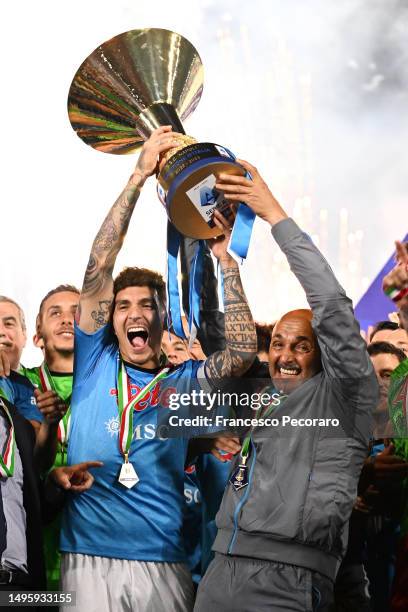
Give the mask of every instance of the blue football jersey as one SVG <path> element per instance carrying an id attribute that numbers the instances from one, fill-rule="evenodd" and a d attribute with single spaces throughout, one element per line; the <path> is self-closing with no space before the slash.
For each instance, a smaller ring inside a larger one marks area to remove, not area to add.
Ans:
<path id="1" fill-rule="evenodd" d="M 28 378 L 12 370 L 9 377 L 0 377 L 0 388 L 6 397 L 17 409 L 22 416 L 29 420 L 33 420 L 41 422 L 45 419 L 37 407 L 34 395 L 34 387 Z"/>
<path id="2" fill-rule="evenodd" d="M 117 379 L 119 356 L 117 344 L 108 325 L 90 335 L 76 327 L 74 377 L 71 407 L 72 412 L 68 451 L 68 465 L 89 460 L 101 460 L 104 467 L 91 470 L 96 480 L 91 489 L 81 494 L 71 494 L 64 509 L 61 538 L 61 551 L 134 560 L 172 562 L 186 561 L 182 531 L 184 500 L 184 470 L 188 440 L 182 437 L 167 438 L 158 431 L 159 416 L 169 412 L 168 397 L 171 392 L 187 392 L 198 380 L 198 372 L 203 362 L 189 361 L 172 370 L 165 380 L 159 382 L 134 409 L 133 434 L 129 458 L 140 480 L 133 488 L 127 489 L 117 481 L 123 460 L 119 447 L 119 417 L 117 399 Z M 125 364 L 132 396 L 154 378 L 156 372 Z"/>

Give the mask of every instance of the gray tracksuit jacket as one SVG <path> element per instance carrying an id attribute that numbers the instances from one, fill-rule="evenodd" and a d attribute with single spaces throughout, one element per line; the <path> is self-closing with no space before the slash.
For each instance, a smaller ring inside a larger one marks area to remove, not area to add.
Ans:
<path id="1" fill-rule="evenodd" d="M 322 371 L 298 387 L 274 411 L 272 416 L 281 423 L 276 426 L 256 428 L 253 433 L 250 457 L 248 463 L 249 485 L 237 492 L 228 483 L 216 521 L 218 532 L 213 548 L 217 552 L 297 565 L 316 571 L 334 579 L 346 548 L 348 522 L 356 495 L 358 479 L 368 448 L 372 413 L 377 403 L 378 385 L 358 324 L 354 317 L 352 303 L 337 281 L 329 265 L 307 235 L 303 233 L 291 218 L 274 225 L 272 233 L 305 291 L 313 316 L 312 324 L 321 350 Z M 310 418 L 338 419 L 340 426 L 290 427 L 281 425 L 283 415 L 299 419 Z"/>

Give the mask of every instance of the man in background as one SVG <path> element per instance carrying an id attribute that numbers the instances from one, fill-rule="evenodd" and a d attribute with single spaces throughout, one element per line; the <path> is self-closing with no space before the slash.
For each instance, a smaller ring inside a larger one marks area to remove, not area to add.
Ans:
<path id="1" fill-rule="evenodd" d="M 397 323 L 392 321 L 381 321 L 375 325 L 370 337 L 370 344 L 374 342 L 387 342 L 404 351 L 404 352 L 408 357 L 408 335 L 404 328 Z"/>
<path id="2" fill-rule="evenodd" d="M 37 459 L 43 470 L 51 468 L 54 460 L 57 437 L 58 423 L 65 409 L 61 403 L 49 402 L 48 398 L 38 391 L 24 374 L 24 368 L 21 364 L 21 357 L 26 341 L 26 330 L 24 314 L 19 305 L 13 300 L 1 295 L 0 300 L 0 394 L 11 402 L 23 416 L 31 422 L 36 434 L 36 445 L 35 450 Z"/>
<path id="3" fill-rule="evenodd" d="M 389 408 L 394 430 L 394 437 L 393 441 L 396 454 L 404 460 L 408 462 L 408 358 L 393 371 L 391 378 L 389 398 Z M 384 291 L 394 303 L 398 310 L 401 326 L 408 334 L 408 245 L 396 241 L 396 266 L 383 278 L 383 287 Z M 397 557 L 396 569 L 391 608 L 392 612 L 401 612 L 406 610 L 408 606 L 408 481 L 407 478 L 404 482 L 404 508 L 401 523 L 401 529 Z"/>
<path id="4" fill-rule="evenodd" d="M 56 408 L 61 413 L 61 418 L 58 423 L 57 435 L 54 439 L 54 451 L 53 468 L 66 465 L 70 423 L 70 404 L 72 392 L 73 380 L 74 345 L 74 317 L 79 301 L 79 290 L 71 285 L 59 285 L 47 293 L 41 301 L 36 319 L 36 332 L 35 341 L 42 344 L 44 358 L 41 365 L 29 368 L 22 366 L 21 370 L 37 389 L 38 405 L 42 410 Z M 48 590 L 58 590 L 60 577 L 60 559 L 59 546 L 61 515 L 57 514 L 56 518 L 44 529 L 44 545 L 47 579 Z"/>

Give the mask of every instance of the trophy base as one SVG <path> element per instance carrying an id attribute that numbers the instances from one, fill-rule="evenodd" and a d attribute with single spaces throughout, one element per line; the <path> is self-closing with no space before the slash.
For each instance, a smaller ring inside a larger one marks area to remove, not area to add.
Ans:
<path id="1" fill-rule="evenodd" d="M 184 235 L 191 238 L 202 239 L 212 238 L 222 234 L 219 228 L 215 226 L 212 220 L 213 213 L 216 208 L 221 210 L 227 206 L 222 193 L 217 192 L 215 188 L 216 177 L 221 172 L 230 174 L 245 175 L 245 169 L 236 162 L 234 156 L 223 147 L 210 143 L 195 143 L 180 150 L 167 160 L 158 177 L 158 195 L 166 209 L 169 219 L 178 230 Z"/>

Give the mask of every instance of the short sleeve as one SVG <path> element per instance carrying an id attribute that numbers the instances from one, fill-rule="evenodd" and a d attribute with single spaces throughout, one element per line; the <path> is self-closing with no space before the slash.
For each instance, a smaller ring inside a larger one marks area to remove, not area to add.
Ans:
<path id="1" fill-rule="evenodd" d="M 21 415 L 28 420 L 43 422 L 44 418 L 37 406 L 34 394 L 34 390 L 35 388 L 31 382 L 27 377 L 15 372 L 12 372 L 9 379 L 10 384 L 13 390 L 11 395 L 13 399 L 9 398 Z"/>
<path id="2" fill-rule="evenodd" d="M 104 326 L 92 334 L 87 333 L 82 330 L 75 324 L 74 373 L 74 382 L 76 387 L 84 382 L 90 377 L 103 355 L 109 352 L 113 353 L 117 350 L 110 324 Z"/>

